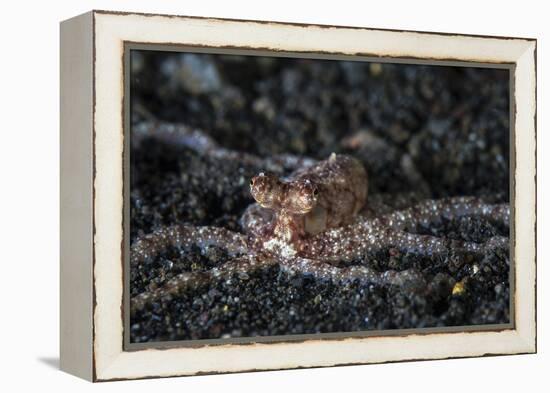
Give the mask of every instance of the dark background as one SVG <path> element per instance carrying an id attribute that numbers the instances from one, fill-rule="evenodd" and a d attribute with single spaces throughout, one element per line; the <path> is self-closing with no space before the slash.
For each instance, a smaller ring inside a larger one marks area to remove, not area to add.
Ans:
<path id="1" fill-rule="evenodd" d="M 131 125 L 154 121 L 181 123 L 204 130 L 224 147 L 265 156 L 287 153 L 323 159 L 333 152 L 352 154 L 363 162 L 369 174 L 369 194 L 407 195 L 412 193 L 425 199 L 474 194 L 490 202 L 509 202 L 509 71 L 467 67 L 430 66 L 244 56 L 189 54 L 149 51 L 133 51 L 131 66 Z M 369 262 L 380 270 L 416 267 L 428 281 L 424 292 L 381 288 L 342 288 L 326 283 L 296 282 L 275 272 L 264 272 L 255 285 L 211 288 L 209 292 L 162 302 L 131 317 L 131 337 L 134 342 L 148 341 L 420 327 L 502 323 L 509 321 L 509 255 L 488 255 L 471 265 L 455 260 L 424 259 L 404 254 L 397 263 L 386 253 Z M 238 218 L 252 201 L 248 191 L 248 178 L 262 170 L 235 162 L 220 162 L 155 139 L 131 149 L 131 241 L 160 227 L 179 223 L 222 226 L 239 231 Z M 131 295 L 135 295 L 189 268 L 208 269 L 223 260 L 224 254 L 219 250 L 210 255 L 161 255 L 152 267 L 131 270 Z M 429 228 L 431 234 L 474 241 L 503 231 L 475 218 Z M 467 289 L 462 296 L 451 295 L 452 284 L 469 276 Z"/>

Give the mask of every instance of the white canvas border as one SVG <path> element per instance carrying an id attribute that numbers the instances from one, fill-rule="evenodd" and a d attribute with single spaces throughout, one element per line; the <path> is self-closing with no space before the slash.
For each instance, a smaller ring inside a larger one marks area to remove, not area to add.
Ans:
<path id="1" fill-rule="evenodd" d="M 347 364 L 532 352 L 536 350 L 535 305 L 535 147 L 535 57 L 536 43 L 531 40 L 491 38 L 349 28 L 311 26 L 193 18 L 95 12 L 94 17 L 95 64 L 94 69 L 95 107 L 94 112 L 94 158 L 95 168 L 94 191 L 94 291 L 95 297 L 94 320 L 94 367 L 96 380 L 121 379 L 267 369 L 326 366 Z M 292 52 L 315 52 L 392 57 L 471 61 L 487 63 L 515 63 L 515 150 L 516 158 L 515 187 L 515 218 L 516 242 L 514 250 L 516 282 L 515 329 L 496 332 L 441 333 L 393 337 L 352 338 L 340 340 L 311 340 L 301 343 L 263 343 L 192 348 L 152 349 L 123 352 L 123 323 L 121 315 L 123 288 L 122 254 L 123 216 L 123 62 L 124 42 L 156 43 L 195 46 L 254 48 Z"/>

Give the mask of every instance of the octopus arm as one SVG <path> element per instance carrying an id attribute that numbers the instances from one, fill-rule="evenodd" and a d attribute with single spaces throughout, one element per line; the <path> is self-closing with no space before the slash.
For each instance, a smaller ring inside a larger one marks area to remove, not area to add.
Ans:
<path id="1" fill-rule="evenodd" d="M 310 276 L 316 280 L 329 281 L 339 284 L 357 282 L 362 285 L 387 285 L 402 286 L 423 283 L 423 279 L 420 273 L 414 269 L 409 269 L 401 271 L 391 270 L 380 272 L 365 265 L 340 267 L 332 265 L 320 260 L 298 258 L 289 263 L 282 265 L 282 270 L 292 274 L 301 274 L 306 276 Z"/>
<path id="2" fill-rule="evenodd" d="M 167 248 L 171 246 L 184 247 L 195 245 L 202 249 L 213 245 L 223 248 L 231 255 L 243 254 L 247 252 L 246 238 L 241 234 L 222 228 L 214 227 L 197 227 L 182 225 L 177 225 L 169 227 L 164 227 L 155 231 L 136 240 L 131 247 L 130 256 L 130 263 L 135 265 L 152 261 L 154 257 Z"/>
<path id="3" fill-rule="evenodd" d="M 248 206 L 245 210 L 239 222 L 244 232 L 250 235 L 257 237 L 261 237 L 263 232 L 272 225 L 274 218 L 274 214 L 272 210 L 262 208 L 259 204 L 255 203 Z"/>
<path id="4" fill-rule="evenodd" d="M 199 155 L 211 157 L 216 159 L 234 161 L 280 174 L 300 168 L 307 168 L 315 164 L 317 161 L 310 158 L 288 154 L 282 154 L 264 158 L 248 153 L 229 149 L 221 147 L 208 133 L 200 129 L 189 127 L 183 124 L 179 124 L 163 122 L 145 122 L 132 127 L 132 144 L 141 144 L 145 139 L 150 138 L 166 142 L 168 144 L 183 147 L 194 151 Z"/>
<path id="5" fill-rule="evenodd" d="M 476 216 L 500 223 L 508 227 L 510 215 L 508 204 L 488 204 L 477 198 L 471 197 L 456 197 L 437 200 L 425 201 L 407 209 L 398 211 L 392 213 L 381 217 L 381 221 L 386 225 L 394 229 L 414 229 L 421 225 L 427 226 L 432 223 L 439 221 L 443 218 L 451 220 L 466 216 Z"/>
<path id="6" fill-rule="evenodd" d="M 499 222 L 508 227 L 509 211 L 508 205 L 502 204 L 487 204 L 472 198 L 453 198 L 436 201 L 428 201 L 407 209 L 377 217 L 361 216 L 353 223 L 348 226 L 329 230 L 307 239 L 303 239 L 300 248 L 300 257 L 322 260 L 333 264 L 363 258 L 366 254 L 386 249 L 395 248 L 403 252 L 412 253 L 428 256 L 445 254 L 453 250 L 476 254 L 482 254 L 493 249 L 510 247 L 508 237 L 498 236 L 492 237 L 481 243 L 463 241 L 412 233 L 406 231 L 444 218 L 453 219 L 464 216 L 475 215 Z"/>
<path id="7" fill-rule="evenodd" d="M 249 273 L 255 270 L 268 267 L 276 264 L 276 261 L 269 259 L 257 257 L 253 255 L 245 255 L 233 259 L 220 266 L 207 271 L 197 272 L 184 272 L 179 274 L 155 290 L 143 292 L 133 297 L 130 302 L 131 311 L 134 312 L 143 309 L 149 305 L 171 297 L 175 297 L 187 292 L 203 287 L 216 280 L 226 280 L 230 279 L 236 275 L 242 279 L 247 279 Z"/>
<path id="8" fill-rule="evenodd" d="M 321 261 L 334 265 L 340 264 L 360 258 L 364 258 L 367 254 L 382 250 L 393 249 L 408 253 L 429 257 L 439 255 L 446 255 L 451 252 L 458 251 L 481 256 L 491 250 L 500 249 L 505 249 L 509 247 L 509 238 L 501 236 L 495 236 L 482 243 L 470 242 L 410 233 L 392 229 L 369 232 L 356 232 L 348 238 L 339 242 L 324 242 L 310 243 L 308 248 L 299 255 L 305 258 L 316 258 Z"/>
<path id="9" fill-rule="evenodd" d="M 396 231 L 391 233 L 382 246 L 396 248 L 405 252 L 424 256 L 445 255 L 452 251 L 461 251 L 466 253 L 483 255 L 488 251 L 496 249 L 503 249 L 509 247 L 509 238 L 501 236 L 494 236 L 482 243 L 470 242 L 458 240 L 442 238 L 426 235 L 413 234 L 401 231 Z"/>

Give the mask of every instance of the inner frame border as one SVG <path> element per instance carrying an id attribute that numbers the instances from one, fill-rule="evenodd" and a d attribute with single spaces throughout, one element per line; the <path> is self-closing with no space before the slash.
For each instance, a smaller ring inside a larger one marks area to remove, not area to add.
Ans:
<path id="1" fill-rule="evenodd" d="M 439 333 L 486 332 L 498 332 L 516 329 L 516 290 L 515 257 L 514 246 L 516 242 L 515 219 L 515 170 L 516 166 L 515 131 L 515 76 L 516 64 L 507 62 L 483 62 L 427 59 L 411 57 L 394 57 L 363 55 L 352 55 L 323 52 L 282 51 L 262 48 L 245 48 L 228 46 L 223 48 L 204 45 L 190 45 L 170 43 L 153 43 L 129 41 L 123 41 L 123 56 L 122 60 L 123 78 L 123 191 L 124 195 L 123 200 L 123 305 L 122 309 L 123 331 L 123 351 L 137 351 L 147 349 L 198 348 L 206 346 L 265 344 L 298 343 L 314 340 L 339 340 L 353 338 L 382 337 L 403 337 L 411 335 L 423 335 Z M 130 92 L 130 68 L 131 51 L 147 51 L 210 54 L 219 55 L 238 55 L 264 57 L 303 58 L 318 60 L 349 61 L 418 65 L 466 67 L 509 70 L 509 126 L 508 130 L 509 148 L 509 187 L 510 213 L 509 281 L 510 292 L 509 307 L 509 322 L 501 324 L 467 325 L 459 326 L 376 330 L 344 332 L 298 334 L 190 340 L 156 341 L 144 343 L 134 343 L 130 342 L 130 225 L 130 139 L 131 135 L 130 108 L 131 97 Z"/>

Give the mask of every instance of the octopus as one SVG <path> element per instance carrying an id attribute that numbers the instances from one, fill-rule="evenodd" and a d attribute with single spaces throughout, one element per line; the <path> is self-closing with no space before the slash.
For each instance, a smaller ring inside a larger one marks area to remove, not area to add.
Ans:
<path id="1" fill-rule="evenodd" d="M 235 277 L 244 279 L 254 271 L 274 266 L 291 275 L 307 275 L 316 280 L 328 280 L 336 283 L 357 282 L 364 284 L 403 286 L 422 280 L 420 272 L 414 269 L 380 271 L 369 265 L 368 255 L 380 250 L 411 253 L 423 256 L 446 255 L 457 252 L 481 255 L 495 249 L 508 249 L 510 239 L 505 236 L 493 236 L 480 243 L 444 238 L 423 234 L 421 228 L 437 222 L 471 216 L 481 217 L 508 229 L 510 213 L 508 204 L 493 204 L 476 197 L 463 196 L 423 200 L 408 206 L 404 203 L 388 202 L 389 197 L 382 195 L 368 196 L 368 178 L 366 170 L 359 160 L 349 155 L 334 153 L 324 160 L 318 161 L 308 158 L 286 155 L 263 158 L 226 149 L 220 146 L 204 132 L 187 127 L 160 123 L 144 124 L 133 129 L 134 142 L 141 143 L 150 135 L 187 147 L 199 153 L 224 160 L 237 160 L 265 168 L 250 180 L 250 193 L 255 201 L 246 208 L 240 220 L 242 231 L 233 231 L 220 227 L 181 224 L 160 228 L 135 240 L 130 249 L 130 264 L 135 265 L 146 265 L 171 246 L 183 249 L 195 246 L 203 251 L 212 246 L 223 248 L 229 257 L 227 261 L 206 271 L 187 271 L 167 280 L 161 285 L 133 296 L 130 301 L 132 312 L 143 309 L 163 299 L 173 298 L 187 291 L 195 290 L 217 280 L 230 280 Z M 284 175 L 285 170 L 291 170 L 290 175 Z"/>

